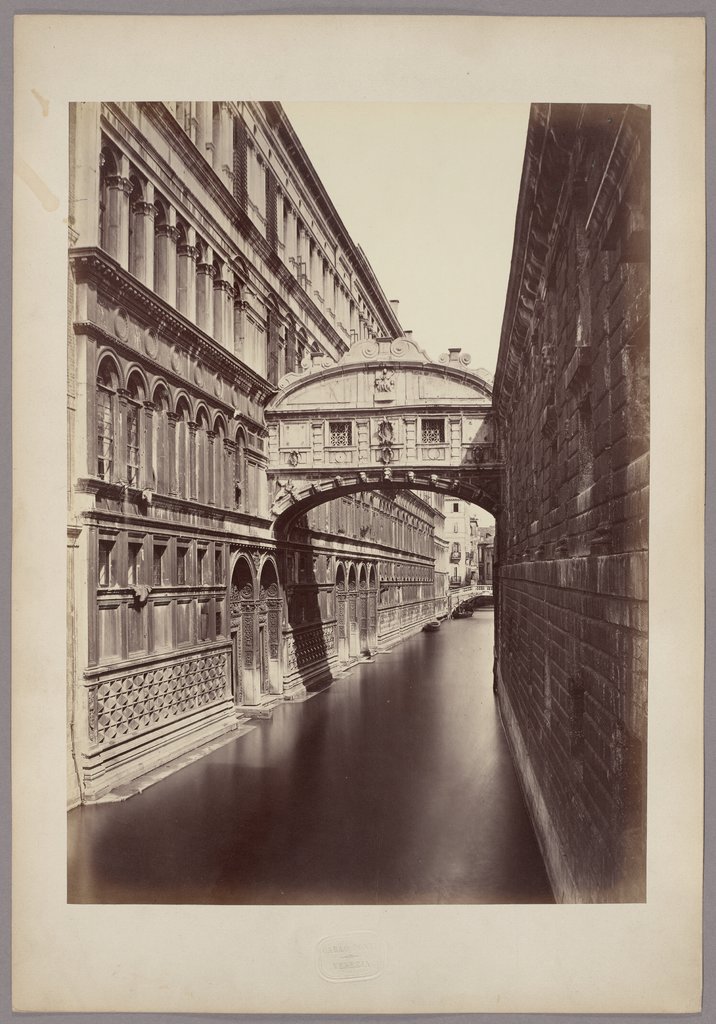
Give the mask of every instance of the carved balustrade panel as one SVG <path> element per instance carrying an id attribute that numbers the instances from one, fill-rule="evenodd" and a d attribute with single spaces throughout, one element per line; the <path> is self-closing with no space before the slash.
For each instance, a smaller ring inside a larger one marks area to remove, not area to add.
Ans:
<path id="1" fill-rule="evenodd" d="M 88 690 L 88 717 L 91 742 L 100 746 L 141 734 L 163 723 L 176 720 L 198 709 L 217 703 L 226 696 L 228 681 L 228 653 L 224 651 L 190 657 L 149 669 L 126 673 L 93 685 Z"/>

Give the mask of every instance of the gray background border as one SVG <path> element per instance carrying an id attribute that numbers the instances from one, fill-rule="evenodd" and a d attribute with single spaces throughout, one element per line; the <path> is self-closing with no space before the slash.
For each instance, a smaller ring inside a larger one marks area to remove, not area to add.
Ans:
<path id="1" fill-rule="evenodd" d="M 707 18 L 707 267 L 711 266 L 715 248 L 714 216 L 716 136 L 713 27 L 716 16 L 716 0 L 702 0 L 698 5 L 682 0 L 498 0 L 450 0 L 444 3 L 392 0 L 361 2 L 333 0 L 205 0 L 113 0 L 63 4 L 60 0 L 36 0 L 29 4 L 3 0 L 0 7 L 0 178 L 4 183 L 0 195 L 0 256 L 3 272 L 0 276 L 0 535 L 0 578 L 6 583 L 0 590 L 0 677 L 7 682 L 0 689 L 0 819 L 5 825 L 0 831 L 0 1021 L 40 1022 L 45 1021 L 117 1024 L 133 1021 L 188 1024 L 215 1019 L 275 1023 L 317 1020 L 313 1015 L 81 1014 L 14 1014 L 11 1007 L 11 918 L 10 741 L 10 591 L 12 488 L 11 413 L 11 343 L 13 14 L 298 14 L 456 14 L 570 16 L 701 16 Z M 443 1024 L 507 1024 L 515 1022 L 581 1022 L 587 1024 L 611 1021 L 636 1022 L 716 1021 L 716 810 L 713 791 L 716 780 L 715 734 L 716 722 L 716 693 L 707 684 L 705 696 L 706 772 L 704 908 L 704 1000 L 702 1013 L 683 1015 L 617 1015 L 475 1014 L 454 1015 L 430 1014 L 409 1016 L 329 1015 L 319 1019 L 328 1022 L 439 1022 Z M 708 630 L 716 586 L 713 551 L 716 546 L 716 518 L 714 514 L 714 423 L 707 410 L 706 523 L 706 683 L 716 656 L 716 637 Z M 706 379 L 708 408 L 716 395 L 713 352 L 709 343 L 715 331 L 716 289 L 707 289 Z M 36 267 L 28 268 L 41 290 L 41 259 Z"/>

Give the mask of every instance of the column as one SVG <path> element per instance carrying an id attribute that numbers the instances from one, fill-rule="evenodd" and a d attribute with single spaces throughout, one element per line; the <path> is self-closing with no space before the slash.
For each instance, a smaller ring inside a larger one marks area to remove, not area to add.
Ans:
<path id="1" fill-rule="evenodd" d="M 74 126 L 74 171 L 75 185 L 71 208 L 71 217 L 70 221 L 73 244 L 88 246 L 99 244 L 97 212 L 101 201 L 101 165 L 97 158 L 101 147 L 100 116 L 100 105 L 91 103 L 76 103 L 73 110 Z"/>
<path id="2" fill-rule="evenodd" d="M 116 425 L 115 438 L 114 462 L 115 478 L 121 482 L 127 483 L 128 478 L 127 455 L 127 412 L 129 393 L 126 389 L 117 388 L 118 421 Z"/>
<path id="3" fill-rule="evenodd" d="M 314 242 L 312 246 L 312 254 L 310 274 L 312 283 L 313 290 L 320 296 L 322 296 L 322 260 L 317 246 Z"/>
<path id="4" fill-rule="evenodd" d="M 177 248 L 178 232 L 176 227 L 170 223 L 157 226 L 155 240 L 155 275 L 154 288 L 158 295 L 173 305 L 178 305 L 177 268 Z"/>
<path id="5" fill-rule="evenodd" d="M 220 279 L 214 281 L 213 288 L 213 335 L 216 341 L 228 348 L 232 339 L 229 330 L 230 317 L 233 304 L 233 290 L 228 281 Z"/>
<path id="6" fill-rule="evenodd" d="M 234 354 L 239 358 L 246 362 L 245 343 L 245 314 L 246 304 L 239 295 L 237 290 L 237 296 L 234 300 L 233 319 L 233 336 Z"/>
<path id="7" fill-rule="evenodd" d="M 220 102 L 220 121 L 221 127 L 220 131 L 221 141 L 220 164 L 219 171 L 223 181 L 229 190 L 233 190 L 233 116 L 228 102 Z"/>
<path id="8" fill-rule="evenodd" d="M 167 414 L 168 428 L 168 450 L 167 485 L 167 492 L 171 495 L 178 495 L 177 457 L 177 445 L 176 441 L 177 429 L 177 423 L 180 417 L 177 413 L 170 412 Z"/>
<path id="9" fill-rule="evenodd" d="M 234 509 L 236 505 L 234 498 L 234 469 L 235 455 L 237 446 L 235 442 L 229 438 L 225 438 L 223 443 L 224 453 L 224 471 L 223 475 L 224 487 L 223 504 L 225 508 Z"/>
<path id="10" fill-rule="evenodd" d="M 107 238 L 108 252 L 124 269 L 128 269 L 129 263 L 129 223 L 130 211 L 129 206 L 132 184 L 128 177 L 121 175 L 116 175 L 107 178 L 108 204 L 108 227 Z"/>
<path id="11" fill-rule="evenodd" d="M 214 491 L 215 482 L 214 445 L 217 435 L 215 431 L 208 429 L 207 436 L 208 445 L 207 458 L 208 465 L 205 466 L 205 471 L 207 475 L 205 500 L 207 504 L 213 505 L 217 503 Z"/>
<path id="12" fill-rule="evenodd" d="M 196 499 L 198 495 L 197 462 L 197 445 L 196 438 L 198 427 L 197 422 L 191 421 L 188 423 L 189 435 L 189 459 L 187 467 L 187 495 L 189 498 Z"/>
<path id="13" fill-rule="evenodd" d="M 279 186 L 276 190 L 276 228 L 277 238 L 279 245 L 279 253 L 285 260 L 286 254 L 286 240 L 284 228 L 284 221 L 285 199 L 284 195 Z"/>
<path id="14" fill-rule="evenodd" d="M 221 104 L 214 102 L 212 106 L 211 132 L 209 141 L 207 143 L 207 150 L 209 154 L 210 161 L 215 172 L 220 173 L 222 153 L 222 129 L 220 109 Z"/>
<path id="15" fill-rule="evenodd" d="M 211 102 L 201 101 L 196 103 L 196 146 L 204 157 L 210 156 L 207 150 L 207 143 L 211 143 L 212 137 L 212 106 Z"/>
<path id="16" fill-rule="evenodd" d="M 145 194 L 144 198 L 135 202 L 132 207 L 133 225 L 133 250 L 132 269 L 135 277 L 150 288 L 154 287 L 154 219 L 156 211 L 154 205 L 154 191 L 152 183 L 147 183 L 145 187 Z"/>
<path id="17" fill-rule="evenodd" d="M 310 273 L 310 237 L 305 227 L 302 226 L 299 237 L 299 260 L 303 265 L 303 272 L 307 279 L 303 283 L 307 289 L 310 285 L 310 281 L 309 277 Z"/>
<path id="18" fill-rule="evenodd" d="M 198 255 L 198 249 L 192 244 L 182 244 L 177 247 L 177 278 L 176 301 L 178 310 L 192 321 L 196 322 L 196 270 Z"/>
<path id="19" fill-rule="evenodd" d="M 213 265 L 209 262 L 197 264 L 196 271 L 196 325 L 213 337 L 213 282 L 215 271 Z"/>
<path id="20" fill-rule="evenodd" d="M 150 401 L 144 401 L 143 406 L 144 414 L 143 418 L 144 422 L 143 477 L 142 488 L 154 489 L 154 471 L 152 454 L 153 452 L 153 418 L 154 404 Z"/>
<path id="21" fill-rule="evenodd" d="M 298 235 L 297 216 L 295 210 L 290 207 L 288 213 L 287 233 L 286 244 L 286 261 L 293 269 L 295 273 L 296 268 L 295 265 L 298 258 L 298 250 L 297 239 Z"/>

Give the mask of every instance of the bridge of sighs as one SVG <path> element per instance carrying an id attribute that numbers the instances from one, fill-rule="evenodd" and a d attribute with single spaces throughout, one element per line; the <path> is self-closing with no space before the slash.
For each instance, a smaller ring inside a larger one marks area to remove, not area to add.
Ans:
<path id="1" fill-rule="evenodd" d="M 278 392 L 265 410 L 269 437 L 269 490 L 276 537 L 285 536 L 299 517 L 310 508 L 341 495 L 374 489 L 441 492 L 477 504 L 494 515 L 501 504 L 502 470 L 501 444 L 492 403 L 491 374 L 469 369 L 470 356 L 453 347 L 435 363 L 409 337 L 368 341 L 355 345 L 336 363 L 315 359 L 300 372 L 287 374 L 280 382 Z"/>

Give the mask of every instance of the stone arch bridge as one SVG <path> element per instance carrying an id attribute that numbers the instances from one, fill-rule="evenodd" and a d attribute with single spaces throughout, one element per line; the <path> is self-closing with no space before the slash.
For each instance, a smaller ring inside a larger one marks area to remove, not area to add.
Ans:
<path id="1" fill-rule="evenodd" d="M 492 377 L 486 370 L 469 370 L 470 356 L 453 347 L 436 363 L 408 337 L 361 342 L 350 349 L 338 363 L 315 359 L 300 372 L 287 374 L 279 383 L 279 390 L 266 409 L 269 451 L 269 485 L 275 536 L 283 537 L 308 509 L 345 494 L 374 489 L 432 491 L 468 500 L 496 515 L 501 503 L 503 460 L 497 421 L 492 405 Z"/>

